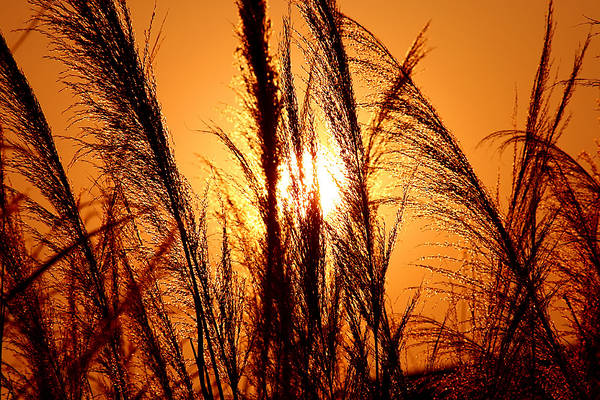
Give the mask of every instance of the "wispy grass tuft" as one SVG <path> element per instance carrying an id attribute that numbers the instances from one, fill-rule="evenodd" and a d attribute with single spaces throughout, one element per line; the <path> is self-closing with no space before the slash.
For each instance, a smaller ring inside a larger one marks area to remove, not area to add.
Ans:
<path id="1" fill-rule="evenodd" d="M 600 345 L 600 251 L 598 244 L 600 177 L 595 154 L 574 158 L 560 148 L 557 139 L 566 132 L 570 102 L 578 85 L 597 83 L 579 78 L 593 34 L 579 48 L 567 80 L 552 82 L 553 6 L 550 2 L 541 54 L 523 127 L 494 133 L 487 138 L 501 141 L 498 151 L 515 150 L 507 204 L 490 194 L 454 136 L 415 82 L 413 72 L 426 54 L 426 25 L 401 62 L 363 25 L 342 13 L 334 0 L 304 0 L 290 5 L 278 46 L 274 46 L 265 0 L 237 0 L 241 109 L 237 131 L 209 128 L 229 152 L 236 168 L 211 166 L 217 186 L 197 196 L 178 170 L 167 125 L 158 101 L 152 67 L 160 34 L 155 40 L 149 28 L 139 45 L 125 0 L 29 0 L 39 10 L 31 27 L 50 38 L 50 56 L 66 67 L 60 81 L 73 93 L 72 129 L 79 129 L 77 158 L 92 162 L 94 187 L 76 197 L 42 107 L 1 35 L 0 49 L 0 398 L 88 399 L 93 398 L 237 399 L 595 398 L 600 386 L 597 364 Z M 398 307 L 387 298 L 392 255 L 408 217 L 429 224 L 447 237 L 441 256 L 418 263 L 442 278 L 437 284 L 423 283 Z M 321 198 L 326 188 L 318 169 L 328 144 L 340 160 L 339 205 L 326 213 Z M 82 201 L 89 196 L 100 219 L 100 227 L 92 229 L 84 219 Z M 439 296 L 448 310 L 426 315 L 430 295 Z M 412 351 L 420 351 L 425 369 L 417 372 L 407 358 Z"/>

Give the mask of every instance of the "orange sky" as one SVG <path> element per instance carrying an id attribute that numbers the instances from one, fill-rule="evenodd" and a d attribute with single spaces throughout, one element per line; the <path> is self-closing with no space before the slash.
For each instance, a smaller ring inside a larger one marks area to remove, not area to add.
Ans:
<path id="1" fill-rule="evenodd" d="M 338 0 L 340 9 L 374 32 L 399 59 L 403 56 L 422 27 L 431 20 L 428 42 L 432 50 L 417 69 L 416 81 L 462 144 L 465 151 L 491 190 L 500 160 L 495 154 L 493 146 L 475 147 L 481 139 L 496 130 L 510 129 L 516 89 L 519 100 L 519 118 L 523 120 L 542 42 L 547 4 L 542 0 L 505 0 L 501 2 L 474 0 L 437 1 L 431 0 Z M 236 104 L 234 91 L 229 86 L 236 71 L 233 62 L 236 45 L 235 29 L 237 18 L 234 2 L 226 0 L 157 0 L 158 24 L 165 17 L 164 40 L 155 64 L 159 98 L 174 140 L 176 157 L 181 169 L 199 192 L 202 188 L 203 177 L 197 153 L 212 159 L 220 147 L 213 137 L 194 132 L 205 127 L 205 122 L 213 121 L 221 126 L 228 127 L 222 110 Z M 55 84 L 62 66 L 43 57 L 47 50 L 47 42 L 35 32 L 18 50 L 16 57 L 35 90 L 56 134 L 64 135 L 68 113 L 62 113 L 70 103 L 70 94 Z M 588 30 L 584 16 L 600 19 L 600 0 L 557 0 L 555 6 L 557 27 L 554 44 L 554 65 L 561 68 L 563 78 L 568 73 L 577 45 L 583 41 Z M 593 139 L 600 136 L 597 107 L 598 89 L 581 89 L 573 102 L 575 113 L 568 134 L 559 142 L 573 155 L 585 149 L 593 150 Z M 30 13 L 25 0 L 0 0 L 0 28 L 11 46 L 21 34 L 13 29 L 25 27 Z M 137 33 L 142 37 L 143 29 L 148 26 L 154 0 L 129 0 Z M 591 47 L 582 76 L 600 79 L 600 41 L 596 40 Z M 270 0 L 271 14 L 276 32 L 287 9 L 287 0 Z M 69 144 L 58 140 L 65 162 L 70 156 Z M 391 269 L 389 278 L 394 282 L 399 272 Z M 82 178 L 76 184 L 84 188 L 89 182 Z"/>
<path id="2" fill-rule="evenodd" d="M 431 52 L 418 69 L 416 80 L 459 140 L 477 168 L 487 164 L 493 150 L 487 147 L 475 149 L 476 144 L 486 135 L 496 130 L 510 128 L 516 88 L 519 95 L 522 117 L 539 55 L 543 32 L 546 1 L 541 0 L 492 2 L 473 0 L 441 1 L 339 0 L 340 8 L 375 33 L 398 58 L 402 57 L 421 28 L 431 19 L 432 23 L 428 36 Z M 236 72 L 232 62 L 236 44 L 234 32 L 237 16 L 233 1 L 181 0 L 157 0 L 159 22 L 166 17 L 164 41 L 156 61 L 156 73 L 160 100 L 175 142 L 176 156 L 185 174 L 191 179 L 199 178 L 196 153 L 211 154 L 214 140 L 192 132 L 210 121 L 226 124 L 221 113 L 226 106 L 235 104 L 235 96 L 229 85 L 232 77 Z M 62 68 L 56 62 L 42 59 L 47 43 L 37 34 L 32 34 L 18 51 L 17 58 L 37 93 L 56 133 L 62 133 L 67 115 L 61 113 L 69 103 L 69 93 L 58 93 L 57 76 Z M 568 70 L 575 50 L 587 32 L 584 16 L 600 19 L 600 3 L 596 0 L 559 0 L 555 3 L 557 27 L 554 50 L 555 65 L 562 67 L 564 74 Z M 599 95 L 595 89 L 581 90 L 574 104 L 577 110 L 572 127 L 577 133 L 564 138 L 562 142 L 566 149 L 575 153 L 591 147 L 599 127 L 594 101 Z M 0 0 L 0 28 L 11 45 L 21 34 L 12 30 L 24 27 L 30 13 L 25 0 Z M 148 24 L 154 0 L 129 0 L 138 35 Z M 599 46 L 597 40 L 591 49 L 583 76 L 600 78 Z M 282 14 L 287 10 L 287 0 L 269 1 L 275 30 L 279 27 Z M 492 183 L 495 171 L 483 171 L 489 178 Z"/>

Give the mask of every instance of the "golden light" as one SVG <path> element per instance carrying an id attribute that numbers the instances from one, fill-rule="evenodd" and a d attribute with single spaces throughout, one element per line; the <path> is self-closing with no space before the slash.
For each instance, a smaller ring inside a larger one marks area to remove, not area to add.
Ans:
<path id="1" fill-rule="evenodd" d="M 278 188 L 279 197 L 284 207 L 291 207 L 296 203 L 301 213 L 305 212 L 308 202 L 311 187 L 316 184 L 323 216 L 326 217 L 335 211 L 340 204 L 341 196 L 340 190 L 346 179 L 342 162 L 328 149 L 321 147 L 317 150 L 314 162 L 309 152 L 305 151 L 302 157 L 302 176 L 300 172 L 294 155 L 288 164 L 280 166 L 280 177 Z M 294 181 L 300 186 L 297 190 L 299 199 L 295 199 Z"/>

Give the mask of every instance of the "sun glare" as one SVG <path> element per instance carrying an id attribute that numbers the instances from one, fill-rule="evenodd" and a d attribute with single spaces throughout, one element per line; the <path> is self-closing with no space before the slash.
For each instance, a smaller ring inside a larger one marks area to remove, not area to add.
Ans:
<path id="1" fill-rule="evenodd" d="M 314 181 L 317 185 L 321 208 L 324 216 L 326 217 L 336 210 L 340 203 L 341 195 L 340 189 L 343 185 L 346 178 L 341 160 L 330 151 L 324 148 L 319 148 L 314 163 L 309 152 L 305 151 L 302 157 L 302 170 L 303 175 L 301 185 L 298 192 L 299 200 L 297 203 L 303 213 L 308 205 L 308 197 Z M 282 165 L 280 171 L 280 178 L 278 186 L 279 197 L 285 207 L 291 207 L 295 202 L 293 184 L 294 180 L 299 183 L 301 174 L 300 173 L 294 156 L 289 165 Z"/>

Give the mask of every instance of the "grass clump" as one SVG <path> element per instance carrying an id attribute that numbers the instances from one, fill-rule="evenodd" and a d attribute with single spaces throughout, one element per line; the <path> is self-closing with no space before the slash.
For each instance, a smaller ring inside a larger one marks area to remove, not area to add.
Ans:
<path id="1" fill-rule="evenodd" d="M 566 81 L 551 82 L 551 46 L 554 27 L 552 2 L 548 9 L 544 40 L 524 128 L 494 133 L 489 138 L 500 142 L 499 151 L 514 149 L 514 163 L 506 206 L 490 194 L 454 137 L 413 79 L 413 71 L 426 53 L 424 28 L 402 61 L 395 58 L 372 33 L 339 10 L 334 0 L 304 0 L 296 3 L 304 28 L 294 29 L 292 17 L 286 17 L 279 47 L 273 47 L 265 0 L 237 0 L 241 99 L 239 132 L 209 129 L 228 150 L 239 173 L 226 189 L 197 196 L 177 168 L 166 122 L 157 97 L 152 67 L 156 47 L 148 39 L 138 46 L 126 2 L 114 0 L 30 0 L 40 10 L 34 27 L 50 39 L 50 55 L 66 67 L 60 81 L 73 93 L 72 119 L 82 133 L 77 139 L 78 155 L 93 163 L 97 210 L 103 223 L 92 231 L 56 149 L 55 139 L 40 104 L 3 38 L 0 42 L 0 233 L 1 289 L 0 320 L 1 395 L 5 398 L 83 399 L 92 398 L 242 399 L 595 398 L 598 392 L 600 254 L 598 238 L 600 183 L 594 157 L 572 158 L 557 145 L 575 89 L 584 82 L 579 76 L 592 36 L 585 39 Z M 399 232 L 408 216 L 425 220 L 452 238 L 450 254 L 443 265 L 422 264 L 444 277 L 438 286 L 420 286 L 396 314 L 386 296 L 387 276 Z M 333 212 L 322 207 L 322 129 L 339 156 L 341 175 L 335 184 L 340 200 Z M 417 310 L 431 291 L 447 296 L 448 313 L 431 316 Z M 425 347 L 426 371 L 414 372 L 404 359 L 409 347 Z M 220 235 L 218 251 L 210 248 L 208 230 L 216 224 Z M 303 76 L 292 63 L 297 48 L 307 69 Z M 214 180 L 225 184 L 228 172 L 214 168 Z M 557 309 L 566 312 L 565 324 L 556 323 Z M 20 190 L 16 182 L 26 181 L 33 191 Z"/>

